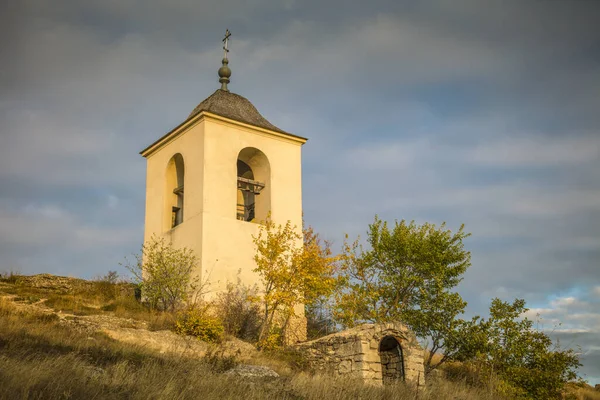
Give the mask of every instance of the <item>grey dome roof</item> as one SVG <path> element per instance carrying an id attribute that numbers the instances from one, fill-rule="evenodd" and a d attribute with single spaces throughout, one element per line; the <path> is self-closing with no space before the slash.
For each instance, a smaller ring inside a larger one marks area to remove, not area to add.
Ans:
<path id="1" fill-rule="evenodd" d="M 220 89 L 218 89 L 210 96 L 197 105 L 187 119 L 189 120 L 201 112 L 205 111 L 227 118 L 255 126 L 283 133 L 288 133 L 273 125 L 262 116 L 249 100 L 239 95 Z"/>

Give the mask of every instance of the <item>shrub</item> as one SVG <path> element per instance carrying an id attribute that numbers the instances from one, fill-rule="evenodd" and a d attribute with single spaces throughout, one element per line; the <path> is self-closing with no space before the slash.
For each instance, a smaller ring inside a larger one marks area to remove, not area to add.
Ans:
<path id="1" fill-rule="evenodd" d="M 151 308 L 173 311 L 198 293 L 203 288 L 192 277 L 192 272 L 197 264 L 197 258 L 192 250 L 187 248 L 177 249 L 170 243 L 166 242 L 164 238 L 153 236 L 150 241 L 143 245 L 141 253 L 134 255 L 135 263 L 126 262 L 125 267 L 133 274 L 135 279 L 140 285 L 144 299 L 148 302 Z"/>
<path id="2" fill-rule="evenodd" d="M 7 283 L 14 284 L 15 284 L 19 283 L 21 275 L 11 270 L 12 271 L 6 271 L 0 272 L 0 281 Z"/>
<path id="3" fill-rule="evenodd" d="M 260 310 L 260 306 L 257 301 L 258 297 L 258 290 L 256 286 L 250 287 L 242 284 L 238 277 L 238 284 L 228 283 L 226 291 L 218 294 L 214 307 L 223 324 L 225 333 L 236 337 L 240 339 L 253 342 L 257 342 L 262 320 L 262 316 Z"/>
<path id="4" fill-rule="evenodd" d="M 212 372 L 217 373 L 221 373 L 229 370 L 235 367 L 238 363 L 235 356 L 231 355 L 225 355 L 224 349 L 209 349 L 206 354 L 202 357 L 202 361 L 209 367 Z"/>
<path id="5" fill-rule="evenodd" d="M 120 290 L 118 286 L 118 279 L 119 277 L 117 271 L 109 271 L 107 274 L 94 280 L 94 287 L 96 294 L 100 296 L 104 300 L 112 300 L 118 297 Z"/>
<path id="6" fill-rule="evenodd" d="M 206 342 L 217 343 L 221 341 L 223 337 L 224 329 L 222 322 L 217 318 L 209 314 L 206 309 L 193 308 L 180 313 L 175 323 L 175 333 L 194 336 L 201 340 Z"/>
<path id="7" fill-rule="evenodd" d="M 499 383 L 496 389 L 499 393 L 511 398 L 542 399 L 560 399 L 566 383 L 577 378 L 577 369 L 580 365 L 577 353 L 572 349 L 564 349 L 553 343 L 547 334 L 533 328 L 534 321 L 521 317 L 527 310 L 524 299 L 516 299 L 511 303 L 494 298 L 490 307 L 490 316 L 487 320 L 479 317 L 474 317 L 470 323 L 464 325 L 461 335 L 461 351 L 457 353 L 457 357 L 473 366 L 482 380 L 486 381 L 490 376 L 497 376 Z"/>
<path id="8" fill-rule="evenodd" d="M 272 325 L 269 331 L 264 334 L 257 344 L 257 346 L 260 350 L 267 351 L 279 351 L 283 349 L 284 345 L 284 339 L 283 330 L 280 326 Z"/>

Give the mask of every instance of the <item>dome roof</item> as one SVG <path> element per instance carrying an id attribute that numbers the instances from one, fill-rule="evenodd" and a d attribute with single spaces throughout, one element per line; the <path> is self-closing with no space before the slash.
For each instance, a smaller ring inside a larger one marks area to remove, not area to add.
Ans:
<path id="1" fill-rule="evenodd" d="M 241 96 L 222 89 L 218 89 L 210 96 L 197 105 L 187 119 L 189 120 L 201 112 L 206 111 L 230 119 L 266 129 L 282 133 L 288 133 L 273 125 L 262 116 L 249 100 Z"/>

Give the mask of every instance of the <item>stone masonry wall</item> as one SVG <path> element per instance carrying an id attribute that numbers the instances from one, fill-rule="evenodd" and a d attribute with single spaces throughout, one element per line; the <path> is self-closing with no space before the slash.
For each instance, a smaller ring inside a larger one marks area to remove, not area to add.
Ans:
<path id="1" fill-rule="evenodd" d="M 423 386 L 424 382 L 423 350 L 417 341 L 415 335 L 404 325 L 400 323 L 389 323 L 385 324 L 365 324 L 315 340 L 296 345 L 296 349 L 303 353 L 311 368 L 315 372 L 337 376 L 344 375 L 362 379 L 369 383 L 378 384 L 384 384 L 384 374 L 389 377 L 394 373 L 391 369 L 384 371 L 382 367 L 382 355 L 379 351 L 379 346 L 382 339 L 388 336 L 394 337 L 402 348 L 405 382 L 409 384 Z M 387 366 L 398 371 L 400 358 L 398 353 L 395 357 L 387 352 L 382 353 Z M 390 365 L 390 361 L 396 362 L 395 366 Z"/>

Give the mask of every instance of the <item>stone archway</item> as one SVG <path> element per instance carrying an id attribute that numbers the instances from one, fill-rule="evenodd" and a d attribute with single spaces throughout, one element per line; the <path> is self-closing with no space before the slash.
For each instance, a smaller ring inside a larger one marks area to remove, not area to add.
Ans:
<path id="1" fill-rule="evenodd" d="M 421 387 L 425 384 L 423 358 L 423 350 L 413 332 L 405 325 L 399 322 L 391 322 L 383 324 L 364 324 L 308 342 L 297 344 L 296 348 L 305 356 L 309 366 L 314 372 L 353 376 L 373 384 L 390 384 L 403 382 L 412 386 Z"/>
<path id="2" fill-rule="evenodd" d="M 383 384 L 391 384 L 405 381 L 404 360 L 402 348 L 396 337 L 390 336 L 386 336 L 380 341 L 379 348 L 379 354 L 381 361 L 381 368 Z"/>

